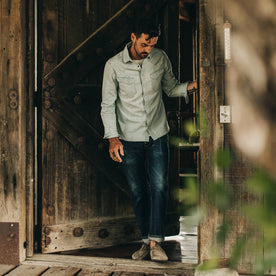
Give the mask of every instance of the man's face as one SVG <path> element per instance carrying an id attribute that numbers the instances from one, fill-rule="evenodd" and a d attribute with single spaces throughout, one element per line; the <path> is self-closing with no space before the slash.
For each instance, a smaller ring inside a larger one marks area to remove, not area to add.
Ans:
<path id="1" fill-rule="evenodd" d="M 140 37 L 138 39 L 134 33 L 131 34 L 131 39 L 133 43 L 132 48 L 133 46 L 133 50 L 134 58 L 137 59 L 142 59 L 146 58 L 156 44 L 158 40 L 158 37 L 155 37 L 149 38 L 149 35 L 147 34 L 142 33 Z"/>

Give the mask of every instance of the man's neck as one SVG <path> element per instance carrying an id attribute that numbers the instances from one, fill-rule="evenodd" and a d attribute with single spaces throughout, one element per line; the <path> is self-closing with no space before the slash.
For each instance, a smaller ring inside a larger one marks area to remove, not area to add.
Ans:
<path id="1" fill-rule="evenodd" d="M 133 43 L 129 49 L 128 48 L 129 54 L 132 60 L 141 60 L 141 57 L 138 56 L 134 48 L 134 47 Z"/>

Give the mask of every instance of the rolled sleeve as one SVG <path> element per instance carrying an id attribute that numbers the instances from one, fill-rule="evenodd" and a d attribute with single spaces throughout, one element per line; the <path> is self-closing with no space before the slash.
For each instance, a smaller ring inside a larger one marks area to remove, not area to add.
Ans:
<path id="1" fill-rule="evenodd" d="M 117 91 L 118 85 L 115 72 L 109 62 L 107 62 L 104 69 L 102 92 L 101 115 L 104 127 L 104 139 L 107 139 L 119 136 L 117 128 L 116 109 Z"/>

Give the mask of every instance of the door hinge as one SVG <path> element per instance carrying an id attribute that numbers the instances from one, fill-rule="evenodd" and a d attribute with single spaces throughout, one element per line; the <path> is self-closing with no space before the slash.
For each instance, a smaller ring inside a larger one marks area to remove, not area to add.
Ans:
<path id="1" fill-rule="evenodd" d="M 39 99 L 39 92 L 38 91 L 34 91 L 33 96 L 34 103 L 34 107 L 38 107 Z"/>

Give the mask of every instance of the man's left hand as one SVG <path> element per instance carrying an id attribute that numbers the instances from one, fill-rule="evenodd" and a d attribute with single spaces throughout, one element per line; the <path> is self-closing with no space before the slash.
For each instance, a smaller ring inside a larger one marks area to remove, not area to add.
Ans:
<path id="1" fill-rule="evenodd" d="M 187 86 L 188 95 L 193 94 L 191 93 L 195 92 L 196 89 L 197 91 L 198 86 L 197 85 L 197 81 L 192 81 L 194 82 L 189 83 L 188 88 Z"/>

